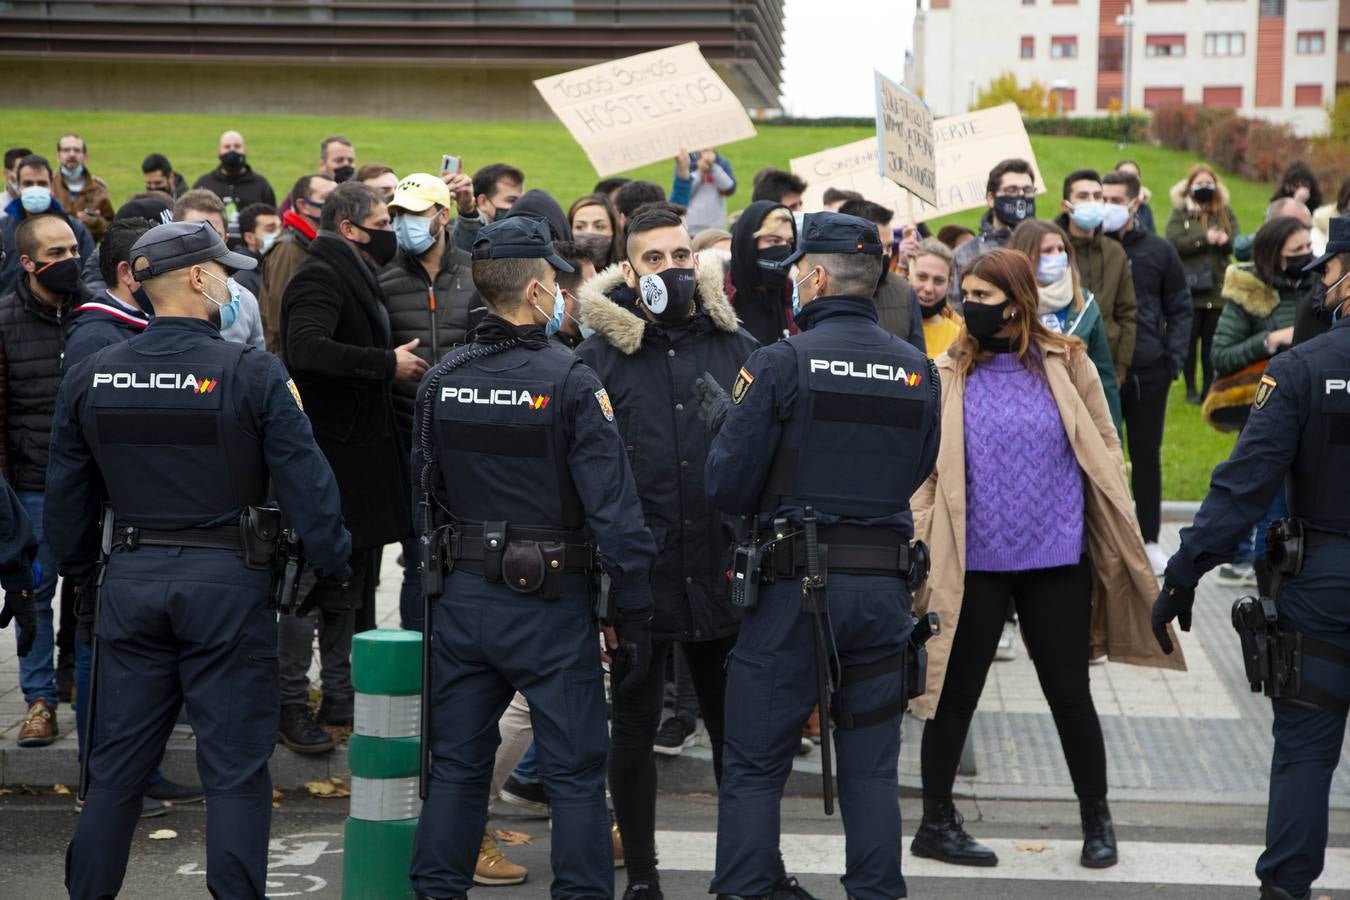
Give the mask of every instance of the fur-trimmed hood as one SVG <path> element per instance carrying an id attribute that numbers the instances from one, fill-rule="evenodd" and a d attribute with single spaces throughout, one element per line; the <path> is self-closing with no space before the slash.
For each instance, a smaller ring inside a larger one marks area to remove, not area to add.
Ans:
<path id="1" fill-rule="evenodd" d="M 627 356 L 634 354 L 640 347 L 649 322 L 638 315 L 632 306 L 611 300 L 611 295 L 626 287 L 620 264 L 613 264 L 579 287 L 577 292 L 581 322 Z M 739 322 L 724 290 L 724 272 L 720 266 L 700 263 L 696 286 L 695 301 L 698 312 L 707 314 L 713 326 L 722 331 L 734 333 L 739 329 Z"/>
<path id="2" fill-rule="evenodd" d="M 1281 299 L 1277 289 L 1264 283 L 1257 277 L 1254 267 L 1250 264 L 1234 264 L 1227 267 L 1221 292 L 1224 298 L 1233 302 L 1255 318 L 1264 319 L 1270 316 L 1279 304 Z"/>
<path id="3" fill-rule="evenodd" d="M 1193 215 L 1199 213 L 1199 208 L 1186 191 L 1187 179 L 1183 179 L 1173 185 L 1169 192 L 1169 197 L 1173 208 L 1181 210 Z M 1216 180 L 1216 185 L 1219 197 L 1223 206 L 1230 206 L 1230 193 L 1226 186 Z"/>

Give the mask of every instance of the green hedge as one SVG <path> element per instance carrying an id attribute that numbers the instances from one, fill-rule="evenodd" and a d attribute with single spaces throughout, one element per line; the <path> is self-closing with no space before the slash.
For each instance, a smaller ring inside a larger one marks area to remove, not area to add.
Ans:
<path id="1" fill-rule="evenodd" d="M 1127 117 L 1121 116 L 1091 117 L 1022 117 L 1028 134 L 1034 134 L 1114 140 L 1119 142 L 1136 143 L 1148 140 L 1149 117 L 1142 115 L 1132 115 Z"/>

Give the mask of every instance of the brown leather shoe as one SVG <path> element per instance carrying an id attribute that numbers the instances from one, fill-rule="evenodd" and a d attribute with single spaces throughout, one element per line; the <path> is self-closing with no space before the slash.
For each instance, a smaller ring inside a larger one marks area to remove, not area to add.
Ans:
<path id="1" fill-rule="evenodd" d="M 54 710 L 45 700 L 39 699 L 30 704 L 24 721 L 18 733 L 17 744 L 21 747 L 37 747 L 49 745 L 55 741 L 59 733 L 59 729 Z"/>
<path id="2" fill-rule="evenodd" d="M 485 831 L 480 849 L 473 880 L 475 884 L 483 886 L 507 886 L 523 884 L 527 880 L 528 870 L 524 867 L 513 863 L 505 858 L 491 834 Z"/>

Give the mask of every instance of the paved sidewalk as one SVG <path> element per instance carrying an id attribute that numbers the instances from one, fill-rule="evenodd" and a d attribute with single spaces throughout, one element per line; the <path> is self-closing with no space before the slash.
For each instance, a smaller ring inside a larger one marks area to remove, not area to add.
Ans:
<path id="1" fill-rule="evenodd" d="M 1111 796 L 1121 800 L 1265 805 L 1271 743 L 1269 702 L 1247 690 L 1228 609 L 1240 592 L 1219 587 L 1210 576 L 1198 591 L 1193 632 L 1180 635 L 1191 671 L 1176 673 L 1110 663 L 1092 667 L 1092 685 L 1106 738 Z M 958 779 L 958 791 L 978 798 L 1071 799 L 1071 785 L 1053 722 L 1023 647 L 1014 661 L 994 663 L 972 731 L 978 774 Z M 25 707 L 17 683 L 17 660 L 10 631 L 0 633 L 0 776 L 2 785 L 72 783 L 78 777 L 72 711 L 63 706 L 58 714 L 63 737 L 49 748 L 19 749 L 13 741 Z M 279 746 L 271 762 L 275 782 L 286 790 L 329 774 L 346 775 L 345 750 L 326 757 L 301 757 Z M 694 746 L 674 760 L 661 758 L 661 786 L 667 792 L 712 791 L 713 784 L 706 746 Z M 397 628 L 398 547 L 390 546 L 385 553 L 378 600 L 380 626 Z M 904 787 L 918 787 L 918 753 L 922 722 L 906 717 L 900 772 Z M 168 776 L 195 779 L 191 736 L 174 734 L 164 763 Z M 818 792 L 819 755 L 799 757 L 788 792 Z M 1332 806 L 1350 810 L 1350 768 L 1341 765 L 1333 781 Z M 1168 551 L 1176 547 L 1179 523 L 1165 523 L 1161 542 Z"/>

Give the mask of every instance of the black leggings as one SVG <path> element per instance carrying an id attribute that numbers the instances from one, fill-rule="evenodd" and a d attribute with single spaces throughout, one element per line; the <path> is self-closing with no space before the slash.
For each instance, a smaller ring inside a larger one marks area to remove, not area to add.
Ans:
<path id="1" fill-rule="evenodd" d="M 1193 315 L 1184 370 L 1185 381 L 1188 392 L 1195 392 L 1195 381 L 1198 343 L 1200 348 L 1199 357 L 1202 373 L 1202 387 L 1199 392 L 1202 396 L 1207 393 L 1214 379 L 1214 372 L 1211 356 L 1213 339 L 1222 308 L 1197 307 L 1193 309 Z"/>
<path id="2" fill-rule="evenodd" d="M 655 841 L 654 837 L 657 784 L 657 773 L 653 748 L 662 715 L 666 668 L 671 642 L 661 641 L 653 643 L 652 663 L 642 684 L 630 694 L 613 693 L 609 779 L 615 816 L 622 835 L 630 883 L 651 878 L 656 872 Z M 711 744 L 715 777 L 720 785 L 723 742 L 727 656 L 737 640 L 735 634 L 714 640 L 682 644 Z"/>
<path id="3" fill-rule="evenodd" d="M 1130 369 L 1120 390 L 1127 445 L 1131 466 L 1131 479 L 1137 516 L 1142 536 L 1146 543 L 1156 542 L 1159 536 L 1162 487 L 1160 451 L 1163 438 L 1167 403 L 1171 377 L 1165 366 L 1143 369 Z"/>
<path id="4" fill-rule="evenodd" d="M 1014 598 L 1027 647 L 1054 719 L 1078 798 L 1101 799 L 1107 795 L 1105 747 L 1099 720 L 1090 694 L 1088 670 L 1091 611 L 1091 570 L 1085 556 L 1076 565 L 1009 573 L 967 572 L 965 579 L 965 593 L 936 716 L 925 725 L 921 746 L 921 773 L 924 798 L 950 801 L 958 764 L 1002 629 L 1009 597 Z"/>

